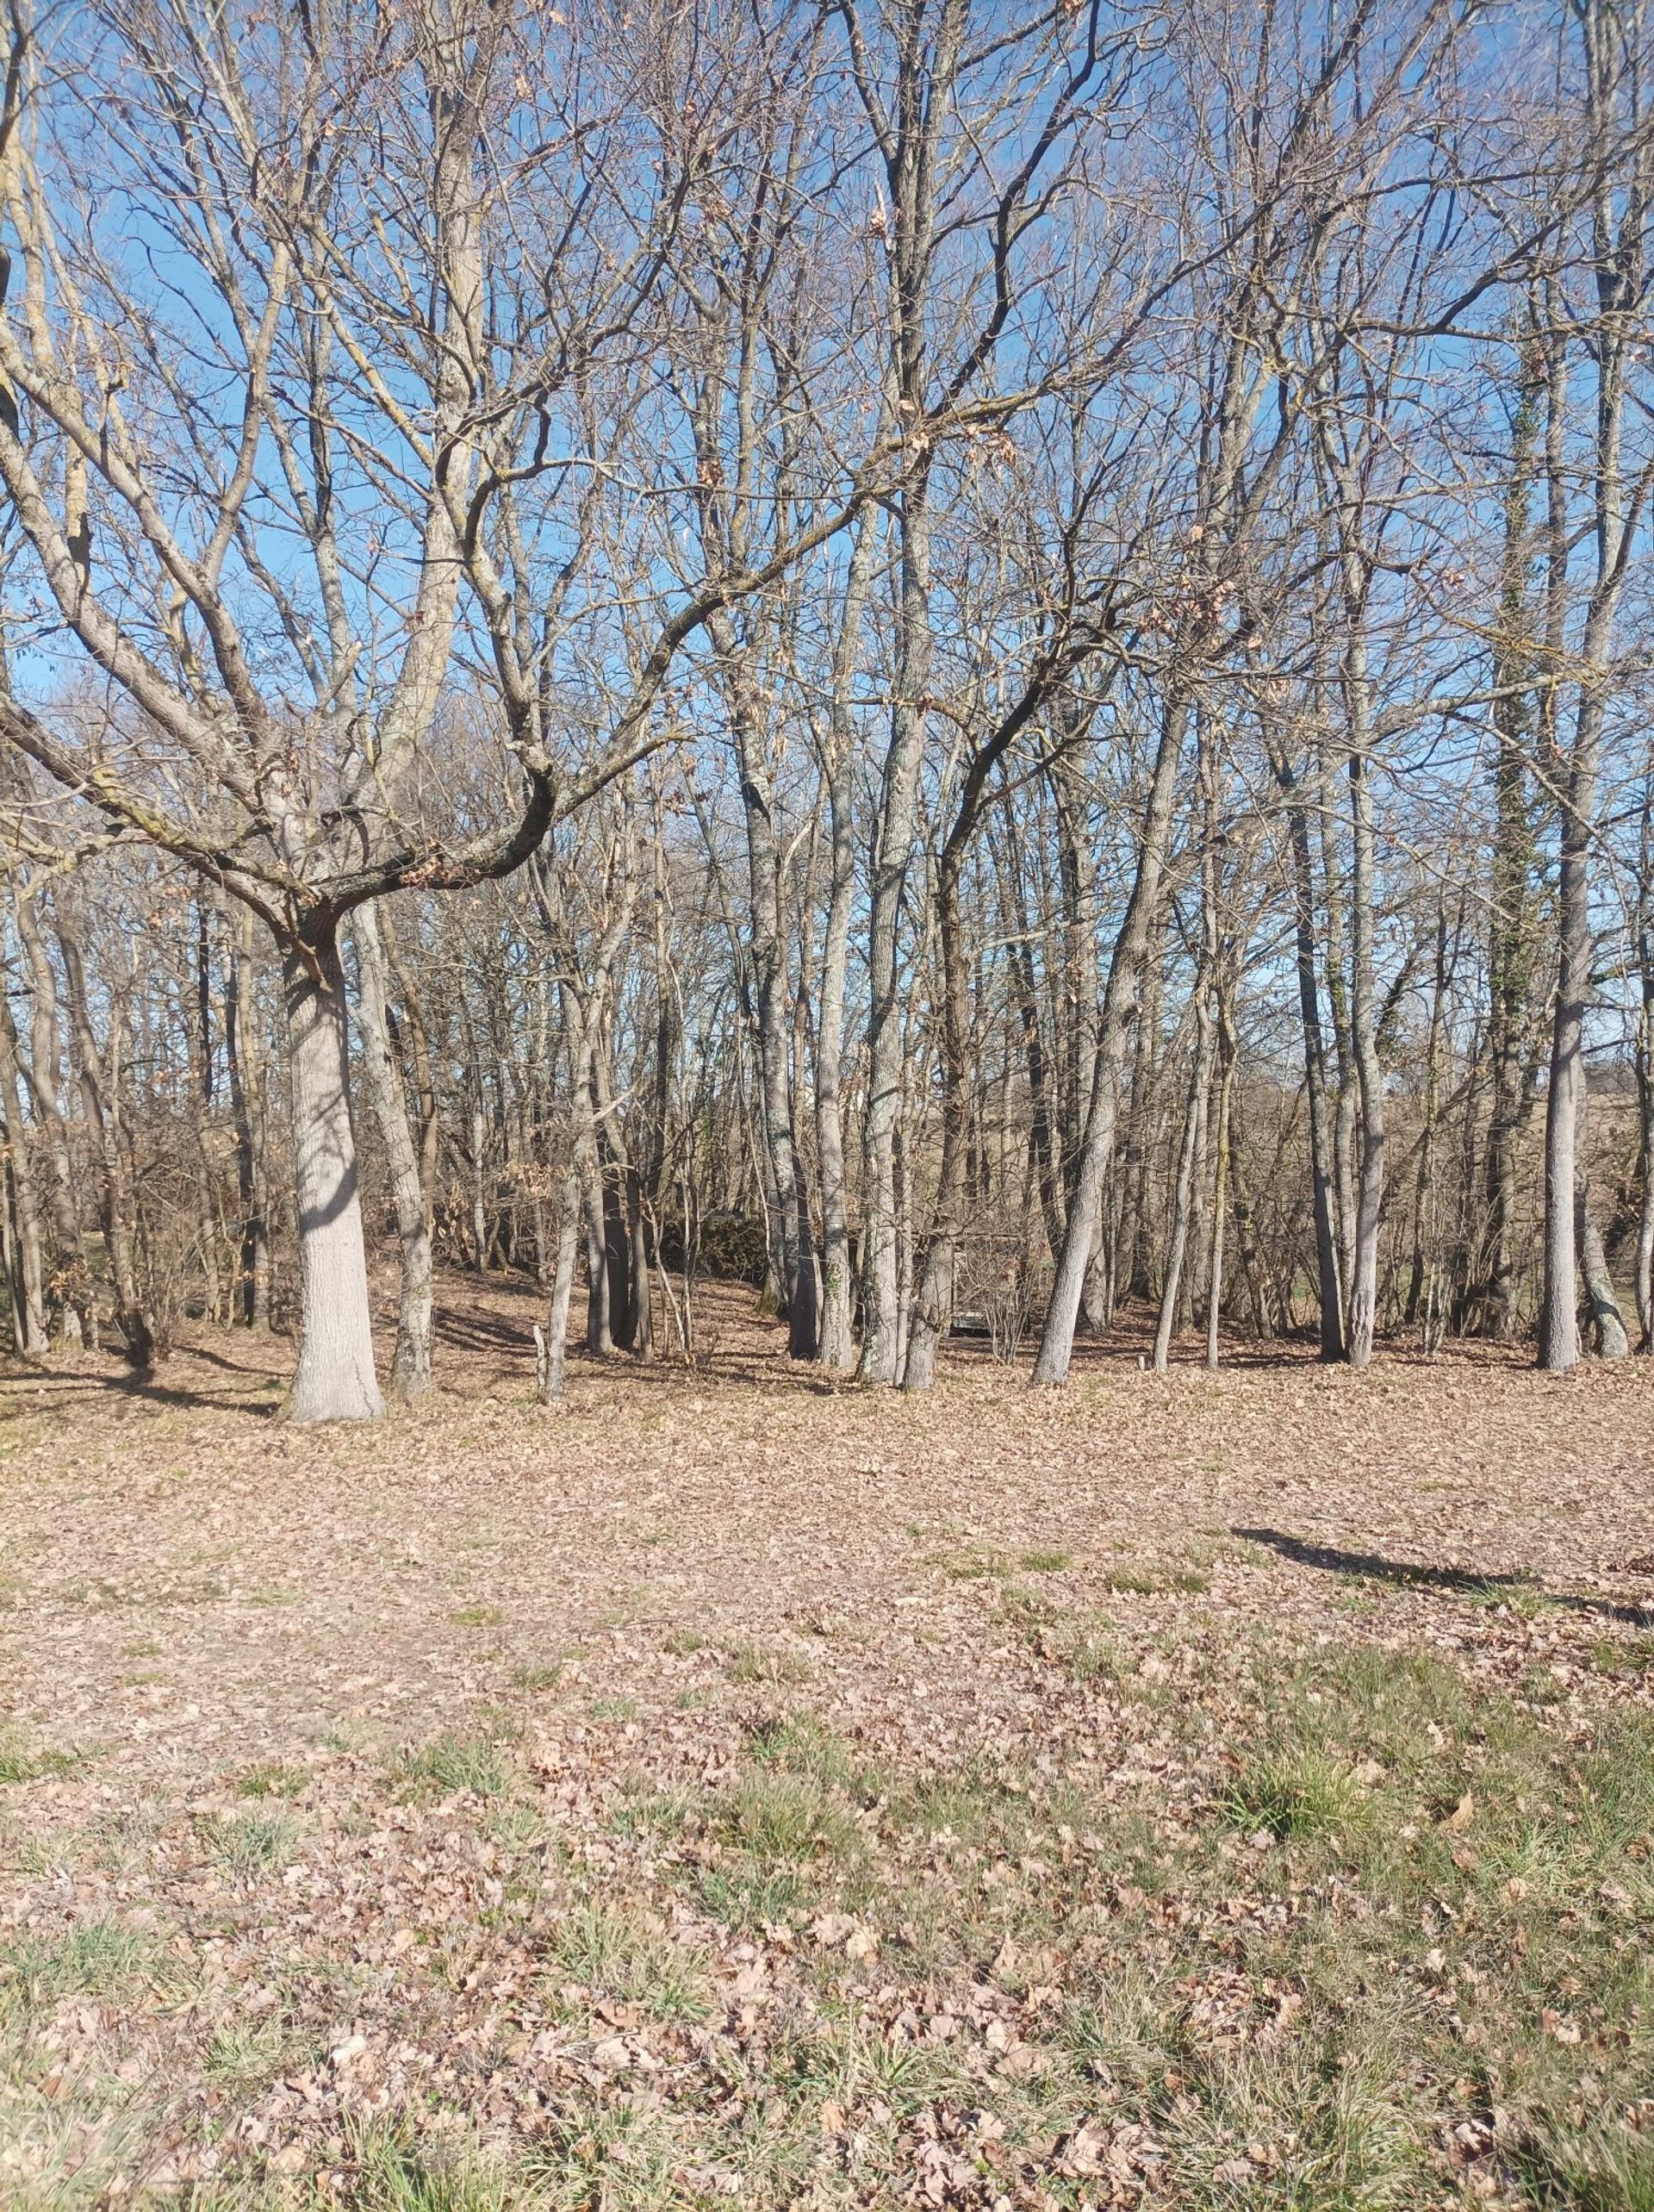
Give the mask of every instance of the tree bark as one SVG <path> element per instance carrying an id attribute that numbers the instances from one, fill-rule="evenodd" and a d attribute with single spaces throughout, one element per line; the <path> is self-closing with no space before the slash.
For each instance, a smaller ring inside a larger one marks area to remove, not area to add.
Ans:
<path id="1" fill-rule="evenodd" d="M 262 1330 L 269 1326 L 270 1256 L 268 1194 L 262 1156 L 261 1132 L 263 1081 L 258 1047 L 252 1028 L 252 915 L 239 906 L 231 918 L 233 933 L 225 989 L 225 1030 L 227 1072 L 234 1130 L 238 1187 L 243 1215 L 237 1303 L 246 1326 Z"/>
<path id="2" fill-rule="evenodd" d="M 414 1402 L 432 1386 L 432 1266 L 430 1223 L 413 1132 L 409 1124 L 400 1062 L 390 1030 L 386 962 L 373 904 L 359 908 L 351 923 L 358 957 L 363 1054 L 371 1106 L 386 1154 L 401 1248 L 401 1280 L 396 1338 L 390 1379 L 390 1395 L 402 1402 Z"/>
<path id="3" fill-rule="evenodd" d="M 290 1417 L 300 1423 L 378 1419 L 385 1411 L 374 1367 L 368 1280 L 349 1089 L 347 1010 L 335 924 L 326 919 L 301 938 L 283 944 L 283 982 L 291 1085 L 301 1292 L 300 1351 L 289 1399 Z"/>
<path id="4" fill-rule="evenodd" d="M 1130 1009 L 1160 894 L 1178 763 L 1187 718 L 1187 705 L 1174 695 L 1165 705 L 1147 806 L 1139 861 L 1124 916 L 1114 947 L 1104 994 L 1079 1167 L 1032 1380 L 1054 1386 L 1066 1380 L 1093 1234 L 1099 1220 L 1104 1178 L 1112 1148 Z"/>

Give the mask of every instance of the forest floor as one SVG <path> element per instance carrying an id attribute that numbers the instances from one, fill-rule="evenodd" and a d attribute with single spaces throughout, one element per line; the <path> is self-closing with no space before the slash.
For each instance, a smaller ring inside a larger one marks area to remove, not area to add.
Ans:
<path id="1" fill-rule="evenodd" d="M 275 1418 L 289 1344 L 202 1330 L 148 1386 L 93 1356 L 0 1375 L 0 1629 L 6 1648 L 0 1785 L 0 2205 L 357 2206 L 365 2212 L 779 2206 L 1343 2208 L 1484 2204 L 1626 2212 L 1654 2202 L 1654 1361 L 1547 1379 L 1513 1356 L 1385 1355 L 1364 1374 L 1321 1369 L 1299 1349 L 1144 1374 L 1136 1331 L 1086 1351 L 1060 1394 L 965 1349 L 928 1398 L 873 1396 L 792 1368 L 745 1292 L 720 1294 L 702 1368 L 575 1361 L 564 1411 L 533 1402 L 530 1290 L 452 1276 L 442 1284 L 439 1394 L 377 1430 L 291 1430 Z"/>

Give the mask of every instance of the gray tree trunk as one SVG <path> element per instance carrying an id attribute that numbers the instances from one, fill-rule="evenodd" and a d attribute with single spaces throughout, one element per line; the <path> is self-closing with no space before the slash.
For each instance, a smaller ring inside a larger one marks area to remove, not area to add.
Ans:
<path id="1" fill-rule="evenodd" d="M 581 1177 L 572 1159 L 564 1169 L 561 1189 L 556 1268 L 547 1322 L 544 1332 L 536 1324 L 537 1378 L 542 1402 L 550 1405 L 564 1396 L 567 1333 L 582 1210 Z"/>
<path id="2" fill-rule="evenodd" d="M 1134 883 L 1110 963 L 1079 1165 L 1032 1380 L 1053 1386 L 1065 1381 L 1072 1358 L 1073 1343 L 1116 1121 L 1129 1014 L 1161 888 L 1178 767 L 1187 719 L 1185 702 L 1173 697 L 1166 702 L 1145 814 L 1142 839 Z"/>
<path id="3" fill-rule="evenodd" d="M 432 1269 L 431 1231 L 414 1139 L 407 1113 L 400 1061 L 391 1033 L 386 961 L 372 903 L 359 907 L 351 921 L 358 965 L 363 1056 L 372 1109 L 387 1157 L 401 1248 L 401 1280 L 396 1339 L 390 1380 L 391 1396 L 407 1403 L 426 1395 L 432 1385 Z"/>
<path id="4" fill-rule="evenodd" d="M 376 1419 L 385 1411 L 374 1366 L 369 1290 L 348 1079 L 348 1017 L 336 929 L 326 923 L 305 940 L 283 946 L 283 982 L 291 1085 L 301 1293 L 300 1347 L 289 1400 L 289 1415 L 296 1423 Z"/>

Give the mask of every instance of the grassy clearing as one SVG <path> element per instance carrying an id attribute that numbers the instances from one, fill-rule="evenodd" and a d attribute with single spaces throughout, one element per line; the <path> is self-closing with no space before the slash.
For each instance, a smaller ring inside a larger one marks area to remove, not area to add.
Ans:
<path id="1" fill-rule="evenodd" d="M 614 1828 L 654 1872 L 647 1893 L 590 1889 L 558 1911 L 539 1965 L 538 2011 L 595 2041 L 604 2085 L 565 2080 L 539 2124 L 508 2156 L 451 2140 L 437 2114 L 406 2113 L 362 2142 L 326 2200 L 392 2212 L 537 2205 L 671 2212 L 720 2203 L 1065 2207 L 1163 2202 L 1208 2212 L 1376 2212 L 1470 2198 L 1533 2211 L 1632 2212 L 1654 2202 L 1646 2097 L 1654 2054 L 1654 1722 L 1634 1712 L 1606 1722 L 1597 1742 L 1571 1743 L 1519 1700 L 1480 1697 L 1452 1667 L 1406 1653 L 1333 1649 L 1253 1673 L 1259 1706 L 1239 1748 L 1219 1749 L 1209 1792 L 1180 1804 L 975 1764 L 900 1781 L 818 1718 L 800 1711 L 753 1729 L 741 1767 L 715 1790 L 627 1800 Z M 440 1788 L 500 1786 L 497 1749 L 445 1740 L 411 1762 Z M 269 2053 L 258 2043 L 219 2062 L 254 2072 Z"/>

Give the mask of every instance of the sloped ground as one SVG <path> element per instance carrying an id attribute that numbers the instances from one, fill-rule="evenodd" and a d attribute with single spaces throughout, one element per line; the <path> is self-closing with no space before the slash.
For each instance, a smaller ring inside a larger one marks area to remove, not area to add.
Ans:
<path id="1" fill-rule="evenodd" d="M 1066 1393 L 1044 1395 L 974 1352 L 920 1401 L 822 1388 L 731 1293 L 711 1307 L 702 1367 L 576 1364 L 563 1412 L 533 1403 L 527 1291 L 447 1282 L 438 1401 L 372 1431 L 294 1432 L 274 1419 L 286 1346 L 205 1333 L 146 1389 L 91 1358 L 4 1380 L 0 1542 L 9 1733 L 0 1753 L 0 2203 L 345 2203 L 420 2212 L 524 2205 L 1330 2206 L 1654 2204 L 1654 1362 L 1545 1379 L 1513 1359 L 1387 1357 L 1360 1376 L 1288 1354 L 1161 1379 L 1137 1371 L 1135 1337 L 1089 1352 Z"/>

